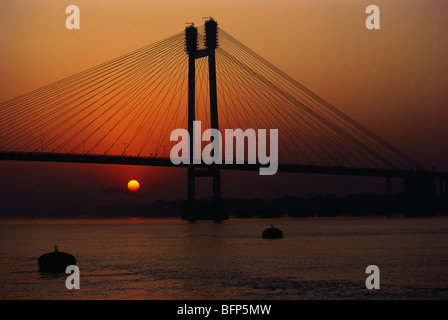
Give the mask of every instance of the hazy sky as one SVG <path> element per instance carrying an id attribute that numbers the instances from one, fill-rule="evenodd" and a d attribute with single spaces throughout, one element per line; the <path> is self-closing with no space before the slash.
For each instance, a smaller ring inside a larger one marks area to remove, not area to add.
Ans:
<path id="1" fill-rule="evenodd" d="M 448 95 L 447 91 L 448 75 L 448 23 L 446 17 L 448 2 L 441 0 L 402 0 L 388 1 L 354 0 L 293 0 L 287 1 L 249 0 L 188 0 L 1 0 L 0 8 L 0 102 L 91 67 L 184 30 L 186 21 L 201 25 L 204 17 L 212 16 L 223 29 L 307 87 L 412 157 L 426 165 L 448 170 L 448 125 Z M 76 190 L 93 194 L 108 186 L 122 188 L 131 177 L 144 180 L 141 191 L 145 198 L 161 197 L 169 191 L 170 197 L 185 196 L 185 175 L 183 170 L 115 166 L 47 164 L 4 163 L 0 163 L 2 202 L 26 190 L 43 195 L 45 191 L 34 189 L 48 182 L 48 190 Z M 266 196 L 307 190 L 305 186 L 297 184 L 297 190 L 289 188 L 299 178 L 288 178 L 289 184 L 282 183 L 283 176 L 270 177 L 271 187 L 254 188 L 249 184 L 243 186 L 245 190 L 223 190 L 224 195 Z M 79 6 L 81 14 L 81 30 L 67 30 L 65 26 L 65 8 L 71 4 Z M 366 7 L 372 3 L 380 7 L 381 30 L 367 30 L 365 26 Z M 237 175 L 233 173 L 224 179 L 229 182 Z M 73 177 L 73 167 L 78 174 Z"/>

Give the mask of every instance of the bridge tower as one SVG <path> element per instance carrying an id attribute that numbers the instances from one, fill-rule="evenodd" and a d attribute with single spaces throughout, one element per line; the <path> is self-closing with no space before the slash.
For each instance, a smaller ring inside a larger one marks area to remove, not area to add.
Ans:
<path id="1" fill-rule="evenodd" d="M 218 124 L 217 92 L 216 85 L 216 64 L 215 51 L 218 45 L 218 26 L 216 21 L 211 18 L 205 22 L 205 49 L 198 50 L 198 30 L 193 24 L 185 28 L 186 44 L 186 51 L 189 57 L 188 62 L 188 130 L 190 138 L 189 144 L 190 160 L 193 161 L 194 152 L 193 148 L 194 134 L 194 128 L 193 124 L 196 118 L 195 111 L 195 60 L 208 56 L 209 79 L 210 111 L 211 128 L 219 129 Z M 182 211 L 182 218 L 187 220 L 206 219 L 220 220 L 227 219 L 227 215 L 223 211 L 222 205 L 220 172 L 219 168 L 211 166 L 206 169 L 199 169 L 191 165 L 187 169 L 187 202 Z M 212 177 L 213 195 L 213 202 L 210 204 L 198 203 L 196 200 L 196 178 Z"/>

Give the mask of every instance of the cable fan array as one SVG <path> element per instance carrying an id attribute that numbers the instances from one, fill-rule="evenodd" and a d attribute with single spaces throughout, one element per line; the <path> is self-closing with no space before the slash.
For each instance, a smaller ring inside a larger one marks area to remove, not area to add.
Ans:
<path id="1" fill-rule="evenodd" d="M 187 128 L 188 57 L 184 47 L 184 33 L 180 33 L 79 73 L 30 92 L 0 104 L 0 151 L 116 155 L 141 157 L 169 157 L 169 151 L 175 142 L 170 141 L 170 132 L 177 128 Z M 417 166 L 416 162 L 399 151 L 268 62 L 223 30 L 219 28 L 219 46 L 216 50 L 219 129 L 223 132 L 227 129 L 278 129 L 279 139 L 279 163 L 288 164 L 397 169 L 404 169 Z M 208 74 L 208 61 L 206 57 L 196 60 L 196 118 L 202 122 L 203 130 L 210 127 L 210 112 Z M 203 37 L 205 27 L 201 27 L 198 34 Z"/>

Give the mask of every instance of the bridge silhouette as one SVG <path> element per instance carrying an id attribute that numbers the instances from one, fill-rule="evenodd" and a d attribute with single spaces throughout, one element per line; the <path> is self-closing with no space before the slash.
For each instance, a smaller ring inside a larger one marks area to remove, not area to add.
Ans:
<path id="1" fill-rule="evenodd" d="M 1 103 L 0 108 L 0 160 L 119 164 L 153 166 L 175 166 L 168 157 L 174 142 L 170 140 L 170 133 L 177 128 L 188 129 L 192 138 L 194 120 L 200 120 L 203 128 L 230 129 L 279 129 L 279 172 L 327 174 L 384 177 L 388 194 L 391 189 L 391 177 L 402 178 L 404 192 L 414 208 L 416 203 L 423 204 L 417 210 L 423 210 L 437 194 L 437 181 L 440 195 L 446 195 L 448 173 L 425 169 L 415 161 L 270 63 L 226 32 L 211 18 L 201 27 L 189 26 L 182 32 L 89 69 Z M 184 218 L 194 220 L 200 210 L 195 199 L 195 179 L 205 177 L 212 177 L 214 206 L 205 208 L 217 219 L 226 218 L 220 209 L 221 195 L 220 170 L 259 170 L 260 164 L 248 164 L 206 164 L 175 165 L 187 167 L 188 173 L 187 203 Z"/>

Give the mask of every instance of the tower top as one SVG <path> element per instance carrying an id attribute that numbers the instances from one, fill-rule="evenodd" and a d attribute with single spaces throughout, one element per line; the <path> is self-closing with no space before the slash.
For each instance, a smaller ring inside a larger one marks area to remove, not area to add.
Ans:
<path id="1" fill-rule="evenodd" d="M 195 52 L 196 51 L 197 51 L 198 44 L 197 37 L 197 29 L 194 25 L 192 22 L 189 26 L 185 28 L 186 42 L 186 51 L 190 54 Z"/>
<path id="2" fill-rule="evenodd" d="M 207 48 L 210 49 L 214 49 L 218 47 L 218 31 L 217 27 L 218 25 L 216 21 L 211 17 L 205 23 L 205 43 Z"/>

